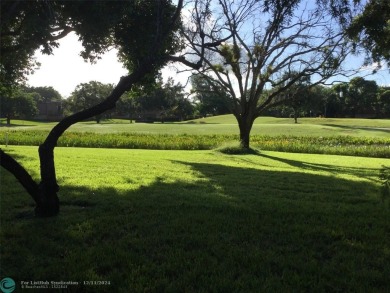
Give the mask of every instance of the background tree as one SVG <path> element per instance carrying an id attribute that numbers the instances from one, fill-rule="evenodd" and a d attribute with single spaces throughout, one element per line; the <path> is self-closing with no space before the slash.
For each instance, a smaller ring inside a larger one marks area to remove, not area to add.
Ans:
<path id="1" fill-rule="evenodd" d="M 105 84 L 95 81 L 91 81 L 88 83 L 82 83 L 76 86 L 75 90 L 73 91 L 68 99 L 69 107 L 72 112 L 77 112 L 85 110 L 94 106 L 102 102 L 111 92 L 114 88 L 112 84 Z M 104 114 L 104 112 L 95 116 L 96 123 L 100 123 L 100 122 Z"/>
<path id="2" fill-rule="evenodd" d="M 127 96 L 121 104 L 125 104 L 133 110 L 138 119 L 148 121 L 153 121 L 159 118 L 163 122 L 167 120 L 183 120 L 192 115 L 193 113 L 193 109 L 192 105 L 184 95 L 183 88 L 180 83 L 175 84 L 173 78 L 169 78 L 164 85 L 162 77 L 160 74 L 153 82 L 146 85 L 141 85 L 133 88 L 133 89 Z M 147 117 L 143 117 L 149 113 L 153 113 Z"/>
<path id="3" fill-rule="evenodd" d="M 166 116 L 171 117 L 171 119 L 178 120 L 182 121 L 193 114 L 193 107 L 190 101 L 186 97 L 183 90 L 183 86 L 179 83 L 175 84 L 174 80 L 171 76 L 164 85 L 163 88 L 164 94 L 164 98 L 166 102 L 167 106 L 165 113 Z"/>
<path id="4" fill-rule="evenodd" d="M 20 88 L 16 89 L 10 93 L 10 92 L 1 93 L 0 106 L 1 117 L 6 117 L 7 125 L 11 125 L 11 119 L 18 117 L 31 118 L 35 116 L 38 111 L 37 106 L 35 101 L 39 95 L 35 93 L 27 93 Z"/>
<path id="5" fill-rule="evenodd" d="M 136 119 L 137 114 L 139 111 L 139 105 L 138 103 L 132 94 L 128 92 L 123 95 L 117 103 L 116 108 L 116 112 L 120 115 L 126 115 L 129 119 L 130 123 L 132 123 L 134 119 Z"/>
<path id="6" fill-rule="evenodd" d="M 202 1 L 195 1 L 193 10 L 187 26 L 183 31 L 191 58 L 195 55 L 199 58 L 198 64 L 203 65 L 198 68 L 197 73 L 219 85 L 230 97 L 229 103 L 233 105 L 232 112 L 238 122 L 240 133 L 240 140 L 243 148 L 249 148 L 250 132 L 254 121 L 266 109 L 284 102 L 279 98 L 298 80 L 304 76 L 316 75 L 317 79 L 316 83 L 322 82 L 337 72 L 348 51 L 344 38 L 344 33 L 336 20 L 328 10 L 322 9 L 319 5 L 312 8 L 305 6 L 305 1 L 296 1 L 279 0 L 259 1 L 255 0 L 247 1 Z M 287 72 L 296 72 L 295 77 L 288 82 L 282 76 Z M 265 91 L 268 87 L 273 90 Z"/>
<path id="7" fill-rule="evenodd" d="M 62 97 L 60 93 L 52 87 L 45 86 L 42 86 L 38 87 L 24 87 L 24 91 L 28 92 L 29 93 L 37 93 L 39 98 L 36 102 L 47 102 L 62 101 Z"/>
<path id="8" fill-rule="evenodd" d="M 377 111 L 378 115 L 382 117 L 390 118 L 390 88 L 382 87 L 381 87 L 378 92 L 378 96 Z"/>
<path id="9" fill-rule="evenodd" d="M 292 79 L 296 81 L 286 90 L 285 90 L 283 95 L 278 99 L 284 99 L 286 105 L 292 108 L 293 114 L 294 122 L 298 124 L 298 117 L 301 111 L 304 107 L 305 103 L 307 104 L 308 99 L 309 99 L 311 83 L 310 80 L 310 76 L 300 76 L 297 80 L 296 78 L 297 72 L 291 72 L 284 74 L 282 78 L 283 82 L 278 86 L 282 87 L 291 82 Z"/>
<path id="10" fill-rule="evenodd" d="M 2 59 L 19 57 L 28 60 L 17 67 L 9 67 L 6 71 L 11 75 L 3 74 L 0 86 L 4 86 L 9 78 L 9 84 L 18 82 L 21 76 L 20 69 L 28 68 L 31 60 L 32 52 L 39 46 L 49 50 L 54 46 L 53 42 L 62 37 L 70 30 L 74 30 L 82 42 L 85 49 L 82 53 L 84 58 L 92 60 L 115 45 L 118 49 L 121 59 L 130 72 L 127 76 L 122 77 L 108 97 L 102 102 L 90 108 L 66 117 L 53 128 L 45 140 L 39 147 L 40 170 L 41 180 L 39 184 L 34 181 L 29 173 L 11 156 L 0 150 L 0 164 L 14 175 L 36 202 L 36 216 L 53 216 L 59 213 L 58 187 L 56 176 L 54 160 L 54 149 L 60 136 L 72 125 L 78 122 L 100 114 L 113 108 L 123 93 L 130 90 L 134 84 L 144 81 L 150 76 L 154 76 L 160 67 L 170 60 L 175 60 L 169 57 L 182 47 L 180 40 L 175 32 L 180 26 L 180 13 L 184 1 L 179 0 L 176 8 L 169 0 L 146 0 L 143 1 L 2 1 L 1 11 L 2 25 L 1 29 L 2 35 L 1 49 Z M 48 7 L 50 21 L 39 22 L 47 17 L 39 12 L 32 22 L 25 21 L 25 15 L 38 12 L 42 5 Z M 39 34 L 26 34 L 27 26 L 35 26 L 48 34 L 41 38 Z M 11 52 L 21 46 L 21 51 L 15 55 Z M 9 65 L 2 63 L 2 69 Z M 18 5 L 25 2 L 29 5 Z"/>
<path id="11" fill-rule="evenodd" d="M 351 79 L 348 85 L 348 92 L 345 98 L 345 102 L 347 110 L 354 119 L 357 113 L 369 113 L 374 111 L 376 99 L 377 95 L 378 87 L 375 81 L 368 81 L 361 77 L 356 77 Z"/>
<path id="12" fill-rule="evenodd" d="M 230 105 L 230 98 L 227 92 L 223 90 L 222 86 L 212 81 L 214 80 L 206 77 L 206 76 L 198 74 L 194 74 L 191 78 L 191 82 L 192 88 L 193 98 L 196 104 L 197 114 L 205 118 L 208 115 L 220 115 L 224 114 L 231 113 L 232 109 L 232 105 Z"/>

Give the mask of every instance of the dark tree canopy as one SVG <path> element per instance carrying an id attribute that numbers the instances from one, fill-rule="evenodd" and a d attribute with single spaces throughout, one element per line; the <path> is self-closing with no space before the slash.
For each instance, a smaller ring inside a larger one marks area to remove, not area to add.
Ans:
<path id="1" fill-rule="evenodd" d="M 59 13 L 60 5 L 58 1 L 0 1 L 0 8 L 1 16 L 0 29 L 1 43 L 0 50 L 1 62 L 0 83 L 6 86 L 10 86 L 16 83 L 24 81 L 27 75 L 33 72 L 35 68 L 39 65 L 33 58 L 34 52 L 41 47 L 43 53 L 50 54 L 54 48 L 58 46 L 57 40 L 67 34 L 71 30 L 66 25 L 66 23 Z"/>
<path id="2" fill-rule="evenodd" d="M 354 77 L 349 83 L 348 87 L 348 91 L 346 94 L 345 101 L 348 108 L 350 109 L 352 117 L 355 117 L 356 113 L 369 110 L 373 110 L 375 102 L 377 98 L 378 87 L 375 81 L 370 81 L 365 79 L 361 77 Z"/>
<path id="3" fill-rule="evenodd" d="M 363 10 L 358 16 L 354 17 L 350 25 L 347 30 L 348 34 L 356 46 L 362 46 L 368 53 L 368 58 L 367 62 L 379 62 L 384 59 L 390 66 L 390 1 L 386 0 L 371 0 L 373 1 L 368 1 Z"/>
<path id="4" fill-rule="evenodd" d="M 46 54 L 51 54 L 54 48 L 59 46 L 58 41 L 72 31 L 76 32 L 85 49 L 80 54 L 87 60 L 93 61 L 106 51 L 114 47 L 118 49 L 121 60 L 130 72 L 153 55 L 153 66 L 158 69 L 165 63 L 167 54 L 172 54 L 181 48 L 180 38 L 174 32 L 179 26 L 180 22 L 176 20 L 172 24 L 172 16 L 175 12 L 175 7 L 170 0 L 118 1 L 66 1 L 1 1 L 1 42 L 0 53 L 2 57 L 0 63 L 1 68 L 0 83 L 8 86 L 24 80 L 27 74 L 32 72 L 38 65 L 33 58 L 34 52 L 39 49 Z M 162 38 L 160 32 L 166 32 L 171 31 Z M 160 45 L 152 48 L 151 43 Z"/>

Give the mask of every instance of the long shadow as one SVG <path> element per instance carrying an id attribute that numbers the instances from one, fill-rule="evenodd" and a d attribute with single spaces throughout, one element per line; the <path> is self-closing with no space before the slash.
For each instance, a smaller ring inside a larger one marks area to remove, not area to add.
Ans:
<path id="1" fill-rule="evenodd" d="M 1 200 L 1 245 L 2 264 L 0 270 L 2 275 L 12 277 L 19 285 L 21 280 L 78 281 L 79 285 L 69 286 L 66 292 L 165 292 L 206 291 L 211 292 L 320 291 L 331 291 L 332 287 L 344 291 L 358 291 L 366 288 L 379 291 L 390 286 L 388 277 L 390 258 L 387 252 L 390 248 L 388 213 L 384 213 L 375 197 L 376 185 L 311 174 L 268 171 L 201 163 L 175 162 L 188 166 L 197 176 L 196 183 L 179 180 L 169 183 L 158 177 L 153 184 L 136 189 L 92 188 L 66 185 L 61 187 L 61 213 L 57 218 L 33 219 L 31 202 L 27 199 L 20 201 L 7 193 L 7 185 L 2 189 Z M 109 286 L 83 286 L 82 281 L 111 281 Z"/>
<path id="2" fill-rule="evenodd" d="M 344 174 L 356 176 L 377 182 L 379 181 L 378 176 L 370 177 L 375 174 L 379 175 L 379 169 L 375 168 L 360 168 L 340 166 L 331 165 L 325 164 L 321 164 L 309 162 L 305 162 L 288 159 L 270 155 L 261 152 L 257 152 L 259 156 L 281 162 L 300 169 L 302 170 L 317 171 L 324 171 L 335 175 L 340 174 Z M 371 176 L 366 176 L 370 174 Z"/>
<path id="3" fill-rule="evenodd" d="M 390 128 L 380 127 L 374 127 L 350 126 L 344 125 L 330 124 L 324 124 L 322 125 L 332 127 L 345 129 L 352 130 L 363 130 L 368 131 L 379 132 L 390 133 Z"/>

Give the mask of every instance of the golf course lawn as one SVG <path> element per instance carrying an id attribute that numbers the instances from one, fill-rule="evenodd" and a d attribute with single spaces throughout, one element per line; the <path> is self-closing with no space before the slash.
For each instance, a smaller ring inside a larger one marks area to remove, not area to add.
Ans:
<path id="1" fill-rule="evenodd" d="M 1 169 L 1 275 L 13 278 L 19 288 L 21 281 L 39 280 L 80 282 L 67 289 L 74 292 L 290 292 L 385 292 L 390 286 L 390 212 L 388 199 L 382 199 L 380 191 L 379 170 L 382 165 L 390 165 L 390 159 L 306 154 L 298 154 L 261 151 L 257 154 L 231 156 L 212 151 L 175 151 L 69 148 L 56 148 L 55 152 L 61 209 L 58 217 L 37 220 L 33 214 L 34 203 L 12 175 Z M 36 147 L 20 146 L 9 146 L 3 149 L 14 156 L 38 179 L 39 167 Z M 106 281 L 98 286 L 84 281 Z"/>

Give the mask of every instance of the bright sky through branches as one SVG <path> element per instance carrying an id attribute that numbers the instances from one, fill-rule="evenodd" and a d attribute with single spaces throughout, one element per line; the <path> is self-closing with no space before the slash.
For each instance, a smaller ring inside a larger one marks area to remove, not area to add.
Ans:
<path id="1" fill-rule="evenodd" d="M 59 40 L 60 47 L 54 50 L 54 55 L 42 55 L 38 50 L 35 56 L 42 66 L 33 74 L 28 77 L 28 84 L 31 86 L 51 86 L 58 91 L 64 97 L 68 97 L 78 84 L 82 83 L 86 83 L 93 80 L 105 83 L 117 84 L 121 76 L 126 75 L 127 72 L 118 61 L 115 50 L 106 53 L 96 64 L 92 64 L 85 62 L 79 54 L 82 50 L 82 46 L 75 34 L 69 34 L 66 38 Z M 365 77 L 368 80 L 375 80 L 380 85 L 390 86 L 390 75 L 388 69 L 385 67 L 374 75 L 367 75 L 371 73 L 371 67 L 361 71 L 360 75 Z M 165 81 L 169 76 L 173 76 L 175 83 L 180 82 L 182 85 L 186 84 L 189 75 L 188 72 L 180 74 L 176 74 L 175 70 L 165 68 L 162 72 Z M 350 61 L 349 67 L 355 67 L 360 65 L 362 58 L 353 57 Z M 345 78 L 341 79 L 335 78 L 338 80 L 348 81 Z"/>
<path id="2" fill-rule="evenodd" d="M 95 64 L 91 64 L 87 62 L 79 55 L 82 50 L 82 46 L 76 35 L 72 33 L 59 41 L 60 47 L 54 50 L 53 55 L 44 55 L 37 51 L 35 56 L 41 64 L 40 68 L 32 75 L 28 76 L 28 84 L 31 86 L 51 86 L 58 91 L 64 97 L 68 97 L 78 84 L 83 83 L 87 83 L 93 80 L 105 83 L 117 84 L 122 76 L 127 75 L 127 70 L 123 68 L 116 55 L 116 50 L 112 50 L 108 52 Z M 176 77 L 176 72 L 167 68 L 163 70 L 164 80 L 173 75 L 175 82 L 187 83 L 187 76 Z"/>

